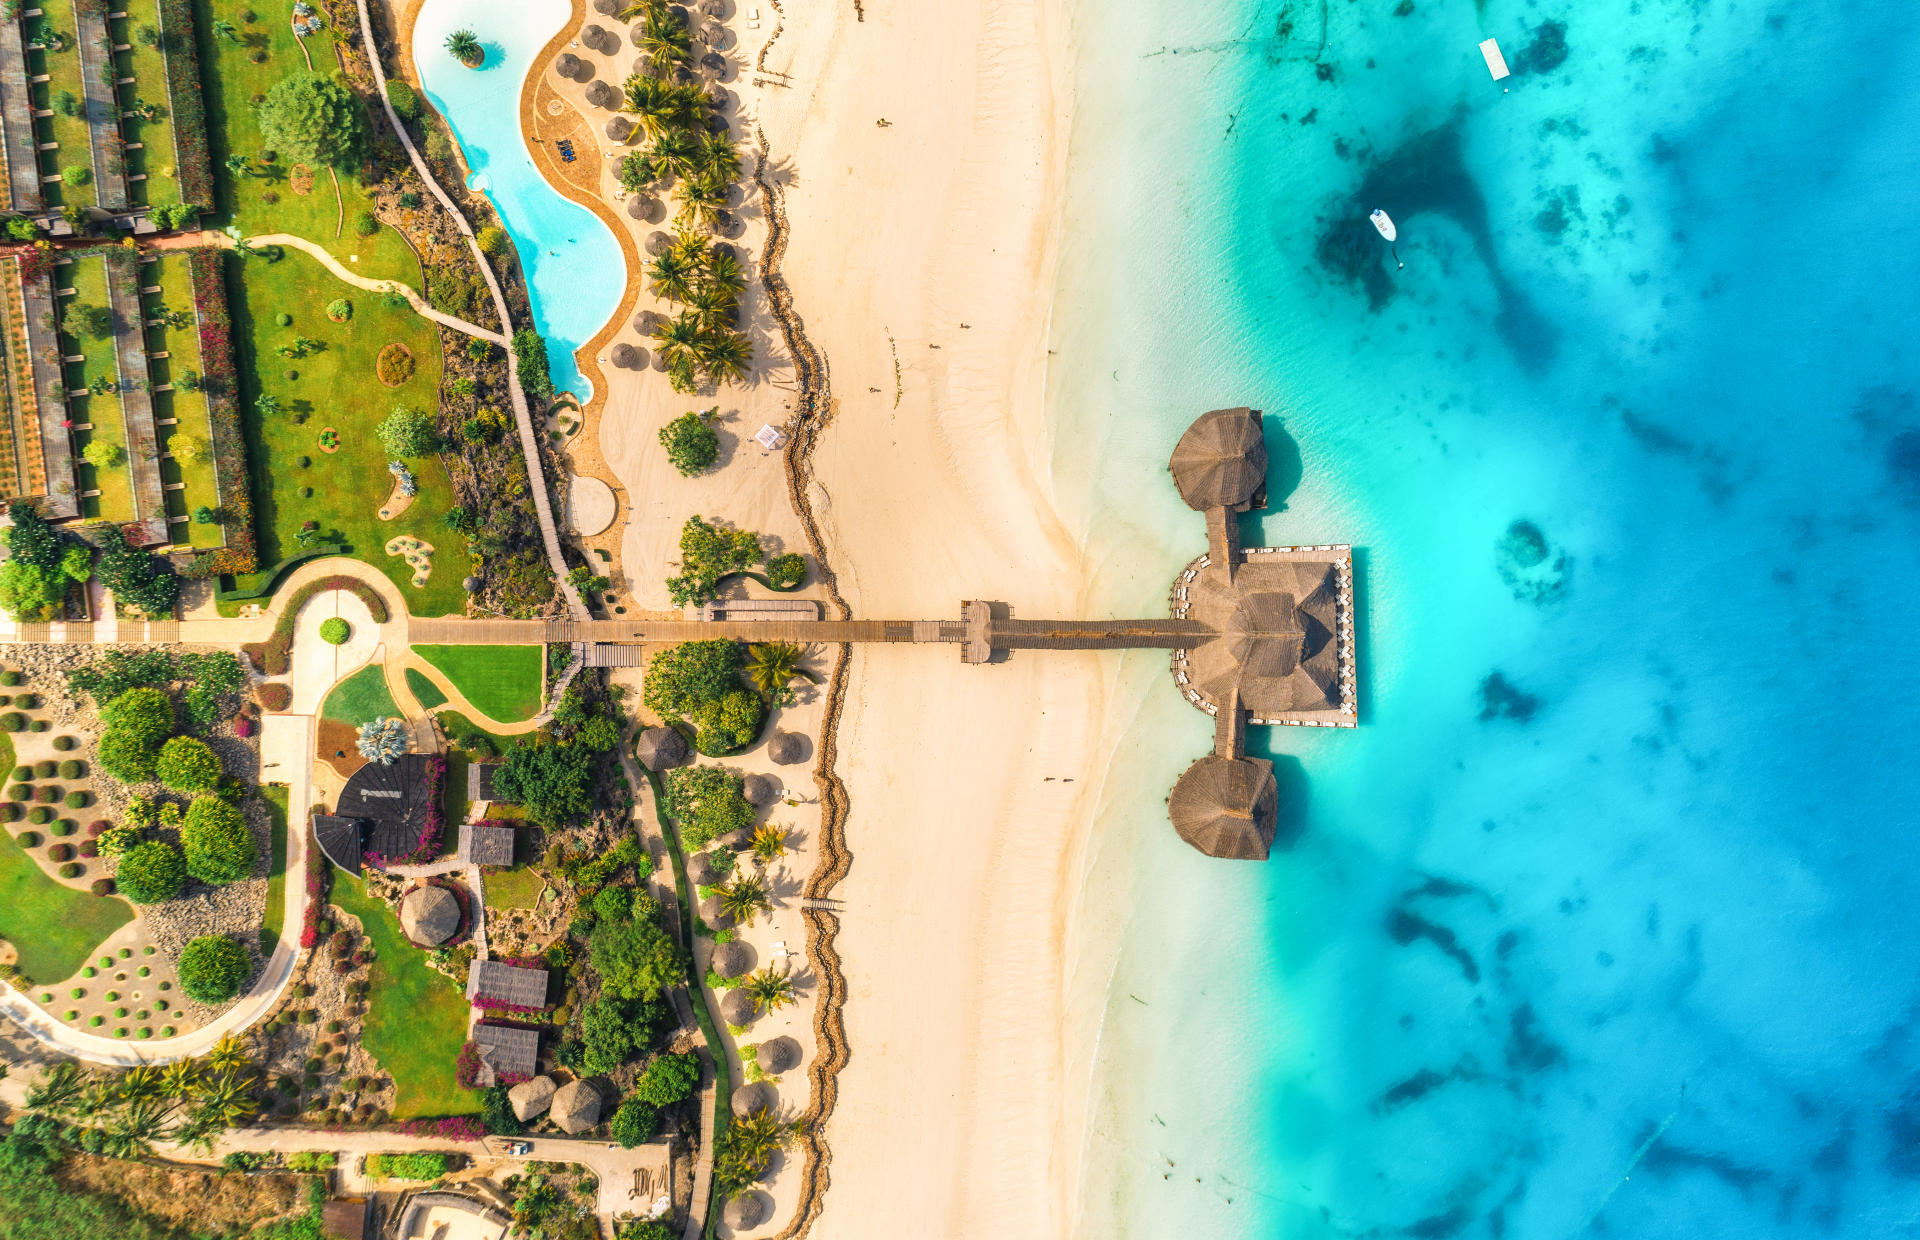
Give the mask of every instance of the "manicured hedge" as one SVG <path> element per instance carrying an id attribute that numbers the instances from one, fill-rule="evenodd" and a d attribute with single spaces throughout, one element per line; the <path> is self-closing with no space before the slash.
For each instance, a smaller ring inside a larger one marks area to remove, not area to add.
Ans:
<path id="1" fill-rule="evenodd" d="M 203 392 L 208 406 L 212 453 L 220 505 L 226 515 L 225 527 L 226 547 L 197 557 L 182 575 L 197 578 L 256 571 L 258 560 L 245 442 L 237 399 L 237 380 L 232 347 L 232 327 L 226 300 L 222 249 L 200 248 L 187 253 L 202 355 Z M 170 25 L 173 6 L 186 7 L 186 0 L 165 0 Z M 183 194 L 186 180 L 183 157 L 182 178 Z"/>
<path id="2" fill-rule="evenodd" d="M 183 202 L 206 208 L 215 203 L 203 97 L 201 87 L 191 0 L 160 0 L 160 11 L 165 34 L 165 59 L 170 108 L 176 149 L 176 174 Z"/>

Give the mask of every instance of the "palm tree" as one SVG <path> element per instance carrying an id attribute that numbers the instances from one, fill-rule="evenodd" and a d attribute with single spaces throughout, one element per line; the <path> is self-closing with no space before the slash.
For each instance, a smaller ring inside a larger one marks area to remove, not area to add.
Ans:
<path id="1" fill-rule="evenodd" d="M 750 373 L 752 358 L 752 345 L 742 333 L 728 330 L 713 330 L 702 333 L 694 351 L 700 368 L 715 385 L 723 382 L 736 383 L 743 382 Z"/>
<path id="2" fill-rule="evenodd" d="M 783 856 L 786 851 L 786 830 L 769 822 L 756 828 L 751 838 L 750 848 L 753 855 L 763 866 Z"/>
<path id="3" fill-rule="evenodd" d="M 469 29 L 460 29 L 450 34 L 445 41 L 445 48 L 453 57 L 469 69 L 477 69 L 484 63 L 485 57 L 484 49 L 474 32 Z"/>
<path id="4" fill-rule="evenodd" d="M 54 1113 L 69 1109 L 83 1096 L 89 1085 L 88 1075 L 72 1060 L 62 1060 L 43 1074 L 29 1087 L 25 1099 L 26 1109 Z"/>
<path id="5" fill-rule="evenodd" d="M 771 913 L 771 901 L 765 881 L 755 876 L 741 875 L 715 889 L 722 909 L 736 921 L 751 926 L 758 913 Z"/>
<path id="6" fill-rule="evenodd" d="M 166 1135 L 168 1120 L 173 1107 L 154 1100 L 140 1100 L 122 1110 L 108 1129 L 110 1139 L 126 1144 L 139 1153 L 150 1152 L 151 1143 Z"/>
<path id="7" fill-rule="evenodd" d="M 212 29 L 216 37 L 237 43 L 241 41 L 239 29 L 230 20 L 218 19 L 212 23 Z"/>
<path id="8" fill-rule="evenodd" d="M 675 64 L 689 60 L 691 53 L 691 39 L 687 29 L 669 16 L 660 21 L 655 14 L 649 14 L 637 44 L 640 50 L 648 56 L 650 68 L 654 76 L 664 78 Z"/>
<path id="9" fill-rule="evenodd" d="M 680 256 L 670 250 L 653 261 L 647 268 L 650 289 L 655 295 L 674 302 L 687 302 L 694 294 L 694 274 Z"/>
<path id="10" fill-rule="evenodd" d="M 169 1096 L 163 1072 L 160 1068 L 150 1065 L 139 1065 L 122 1074 L 117 1083 L 119 1095 L 125 1101 L 136 1104 Z"/>
<path id="11" fill-rule="evenodd" d="M 167 1096 L 183 1100 L 196 1095 L 201 1076 L 199 1065 L 192 1061 L 182 1059 L 169 1064 L 162 1072 L 162 1083 Z"/>
<path id="12" fill-rule="evenodd" d="M 704 333 L 696 318 L 690 312 L 683 312 L 658 328 L 654 334 L 659 346 L 659 352 L 670 366 L 680 359 L 697 366 L 696 349 Z"/>
<path id="13" fill-rule="evenodd" d="M 691 131 L 696 135 L 705 132 L 711 101 L 701 86 L 691 83 L 682 83 L 669 86 L 674 104 L 676 121 L 679 127 Z"/>
<path id="14" fill-rule="evenodd" d="M 762 1012 L 771 1012 L 798 1002 L 791 976 L 784 972 L 776 974 L 769 969 L 764 969 L 747 977 L 742 984 L 744 990 Z"/>
<path id="15" fill-rule="evenodd" d="M 653 77 L 635 73 L 627 79 L 624 89 L 624 111 L 634 114 L 640 132 L 650 139 L 658 139 L 677 127 L 681 105 L 673 88 Z"/>
<path id="16" fill-rule="evenodd" d="M 799 664 L 805 653 L 800 646 L 787 642 L 764 642 L 751 645 L 746 671 L 751 682 L 764 693 L 773 694 L 783 688 L 797 675 L 802 674 Z"/>
<path id="17" fill-rule="evenodd" d="M 737 320 L 738 298 L 732 292 L 707 284 L 701 284 L 691 295 L 684 299 L 685 304 L 696 314 L 704 330 L 729 329 L 735 326 Z"/>
<path id="18" fill-rule="evenodd" d="M 738 260 L 731 251 L 715 250 L 709 252 L 705 264 L 704 279 L 712 286 L 724 289 L 736 295 L 743 291 L 746 283 L 745 273 Z"/>
<path id="19" fill-rule="evenodd" d="M 696 227 L 711 230 L 716 226 L 726 201 L 726 185 L 701 173 L 684 182 L 680 192 L 681 208 L 676 221 L 684 228 Z"/>
<path id="20" fill-rule="evenodd" d="M 701 142 L 700 161 L 700 174 L 724 183 L 734 181 L 740 174 L 740 161 L 733 143 L 727 132 L 709 132 Z"/>
<path id="21" fill-rule="evenodd" d="M 251 1065 L 250 1058 L 243 1044 L 233 1034 L 227 1033 L 219 1040 L 206 1057 L 206 1064 L 213 1072 L 225 1072 Z"/>
<path id="22" fill-rule="evenodd" d="M 699 147 L 695 138 L 681 130 L 675 129 L 664 134 L 654 142 L 648 153 L 653 166 L 663 177 L 690 178 L 696 172 Z"/>
<path id="23" fill-rule="evenodd" d="M 639 2 L 624 6 L 614 16 L 617 21 L 628 22 L 644 14 L 650 18 L 662 11 L 665 6 L 658 0 L 639 0 Z"/>

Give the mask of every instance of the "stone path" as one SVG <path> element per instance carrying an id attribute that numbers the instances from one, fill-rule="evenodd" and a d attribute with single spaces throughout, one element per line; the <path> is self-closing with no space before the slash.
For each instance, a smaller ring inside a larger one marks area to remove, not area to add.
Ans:
<path id="1" fill-rule="evenodd" d="M 16 20 L 0 22 L 0 105 L 0 126 L 4 126 L 4 148 L 7 167 L 9 205 L 12 210 L 23 213 L 38 212 L 44 203 L 39 177 L 37 145 L 27 84 L 26 62 L 20 23 Z"/>
<path id="2" fill-rule="evenodd" d="M 113 58 L 104 5 L 76 4 L 76 48 L 82 75 L 91 152 L 90 157 L 100 207 L 110 212 L 126 209 L 128 201 L 125 173 L 114 170 L 110 138 L 119 136 L 119 112 L 114 81 Z"/>
<path id="3" fill-rule="evenodd" d="M 109 302 L 114 322 L 114 346 L 120 390 L 119 396 L 136 515 L 149 543 L 171 543 L 172 537 L 165 505 L 165 490 L 150 386 L 145 323 L 139 291 L 140 277 L 125 277 L 111 255 L 104 263 Z"/>

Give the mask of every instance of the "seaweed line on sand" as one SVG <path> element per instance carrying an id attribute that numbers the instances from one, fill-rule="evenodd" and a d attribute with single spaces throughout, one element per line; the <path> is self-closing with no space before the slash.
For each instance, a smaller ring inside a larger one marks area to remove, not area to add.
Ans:
<path id="1" fill-rule="evenodd" d="M 762 282 L 799 376 L 799 395 L 789 443 L 783 458 L 791 500 L 817 564 L 821 581 L 842 620 L 851 616 L 826 556 L 809 493 L 814 485 L 810 455 L 828 421 L 830 382 L 825 359 L 807 338 L 780 270 L 789 228 L 780 193 L 767 174 L 768 147 L 764 131 L 756 128 L 758 155 L 754 177 L 762 192 L 770 232 L 762 266 Z M 837 1102 L 837 1076 L 850 1057 L 841 1011 L 848 991 L 834 942 L 839 927 L 838 916 L 815 905 L 802 910 L 807 927 L 807 955 L 819 971 L 821 990 L 813 1021 L 816 1050 L 808 1069 L 811 1099 L 799 1140 L 803 1153 L 800 1201 L 794 1217 L 775 1240 L 793 1240 L 806 1234 L 821 1212 L 830 1178 L 831 1153 L 823 1133 Z M 822 804 L 819 861 L 804 890 L 808 904 L 826 899 L 851 867 L 844 829 L 849 807 L 847 792 L 836 772 L 837 734 L 852 646 L 842 643 L 837 648 L 830 677 L 827 706 L 814 773 Z"/>

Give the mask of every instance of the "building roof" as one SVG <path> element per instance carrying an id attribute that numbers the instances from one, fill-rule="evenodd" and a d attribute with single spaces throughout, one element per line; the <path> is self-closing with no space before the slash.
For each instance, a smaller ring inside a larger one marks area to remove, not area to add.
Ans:
<path id="1" fill-rule="evenodd" d="M 402 930 L 413 943 L 438 947 L 452 937 L 459 928 L 461 917 L 460 903 L 454 893 L 441 886 L 425 885 L 408 892 L 401 900 L 398 914 Z"/>
<path id="2" fill-rule="evenodd" d="M 777 1101 L 777 1095 L 773 1087 L 765 1082 L 745 1082 L 734 1089 L 730 1101 L 734 1115 L 744 1117 L 762 1111 L 771 1110 Z"/>
<path id="3" fill-rule="evenodd" d="M 1245 407 L 1212 411 L 1197 418 L 1176 444 L 1169 466 L 1182 499 L 1193 509 L 1202 510 L 1219 507 L 1245 512 L 1262 499 L 1268 460 L 1259 412 Z"/>
<path id="4" fill-rule="evenodd" d="M 338 867 L 354 875 L 362 874 L 362 838 L 365 825 L 361 820 L 320 814 L 313 819 L 313 829 L 316 841 L 324 854 Z"/>
<path id="5" fill-rule="evenodd" d="M 592 1128 L 598 1123 L 602 1102 L 600 1094 L 589 1081 L 580 1078 L 560 1088 L 553 1098 L 550 1111 L 553 1121 L 564 1131 L 570 1134 L 577 1134 Z"/>
<path id="6" fill-rule="evenodd" d="M 723 1214 L 723 1220 L 729 1228 L 736 1232 L 752 1230 L 765 1221 L 771 1211 L 767 1196 L 759 1190 L 748 1190 L 732 1197 L 726 1204 Z"/>
<path id="7" fill-rule="evenodd" d="M 753 949 L 742 941 L 736 939 L 715 945 L 710 960 L 710 965 L 714 972 L 724 979 L 730 979 L 740 977 L 751 971 L 755 960 Z"/>
<path id="8" fill-rule="evenodd" d="M 367 763 L 358 769 L 348 781 L 335 808 L 338 817 L 364 819 L 369 825 L 363 836 L 362 847 L 388 858 L 407 856 L 416 847 L 430 811 L 434 809 L 434 791 L 429 772 L 436 759 L 432 754 L 405 754 L 392 764 Z"/>
<path id="9" fill-rule="evenodd" d="M 321 1221 L 323 1234 L 333 1240 L 363 1240 L 366 1230 L 368 1203 L 365 1197 L 330 1199 L 321 1206 Z"/>
<path id="10" fill-rule="evenodd" d="M 636 756 L 643 765 L 656 773 L 681 765 L 688 759 L 688 744 L 682 734 L 670 727 L 656 727 L 643 730 L 636 743 Z"/>
<path id="11" fill-rule="evenodd" d="M 470 968 L 467 992 L 469 1000 L 486 999 L 517 1007 L 540 1009 L 546 1005 L 548 970 L 519 966 L 493 960 L 474 961 Z"/>
<path id="12" fill-rule="evenodd" d="M 1335 563 L 1252 554 L 1229 574 L 1223 565 L 1210 564 L 1188 588 L 1188 616 L 1204 623 L 1218 635 L 1198 644 L 1189 653 L 1187 669 L 1193 688 L 1218 706 L 1237 693 L 1241 707 L 1260 719 L 1295 712 L 1340 710 L 1343 695 L 1338 638 L 1339 589 Z"/>
<path id="13" fill-rule="evenodd" d="M 492 1086 L 500 1076 L 533 1078 L 538 1067 L 539 1034 L 537 1030 L 482 1022 L 474 1027 L 472 1038 L 480 1053 L 481 1065 L 478 1082 L 483 1086 Z"/>
<path id="14" fill-rule="evenodd" d="M 468 783 L 467 800 L 472 801 L 488 801 L 493 799 L 493 779 L 502 763 L 496 762 L 473 762 L 468 767 Z"/>
<path id="15" fill-rule="evenodd" d="M 1209 856 L 1232 859 L 1265 860 L 1275 834 L 1278 794 L 1271 761 L 1210 755 L 1197 760 L 1178 779 L 1169 797 L 1169 815 L 1178 834 L 1189 844 Z"/>
<path id="16" fill-rule="evenodd" d="M 779 797 L 781 784 L 773 778 L 763 774 L 755 773 L 745 777 L 742 786 L 743 797 L 752 805 L 763 808 L 772 805 Z"/>
<path id="17" fill-rule="evenodd" d="M 524 1122 L 531 1119 L 547 1110 L 556 1091 L 556 1085 L 550 1076 L 538 1075 L 508 1090 L 508 1101 L 516 1118 Z"/>
<path id="18" fill-rule="evenodd" d="M 466 864 L 489 866 L 510 866 L 514 864 L 517 834 L 512 827 L 483 822 L 461 824 L 459 831 L 459 859 Z"/>

